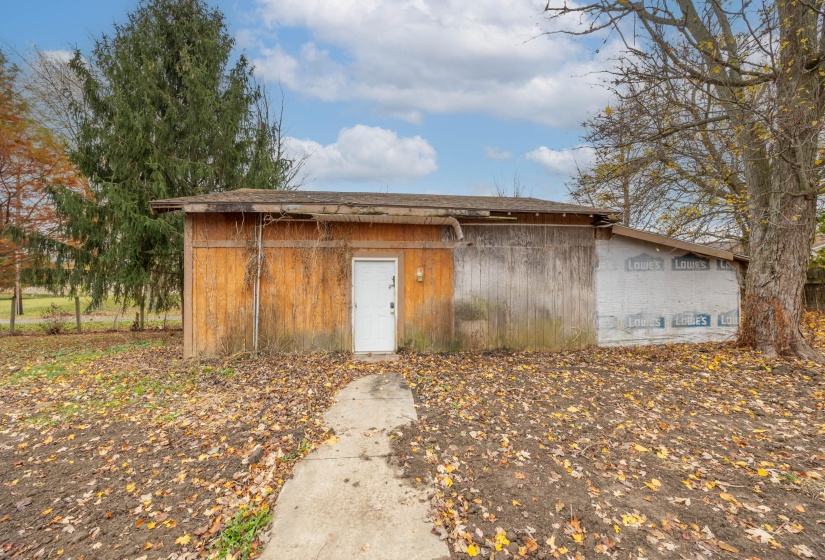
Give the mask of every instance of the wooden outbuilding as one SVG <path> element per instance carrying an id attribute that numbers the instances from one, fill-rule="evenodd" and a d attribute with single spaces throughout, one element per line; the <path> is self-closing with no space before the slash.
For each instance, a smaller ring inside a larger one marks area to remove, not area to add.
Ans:
<path id="1" fill-rule="evenodd" d="M 179 210 L 185 213 L 184 291 L 183 300 L 185 356 L 223 354 L 246 350 L 296 350 L 321 349 L 381 353 L 406 348 L 421 350 L 492 349 L 498 348 L 548 350 L 586 347 L 595 344 L 629 344 L 683 340 L 718 340 L 732 337 L 738 324 L 739 300 L 738 277 L 743 258 L 729 252 L 616 226 L 619 217 L 614 211 L 527 198 L 301 191 L 243 190 L 152 202 L 155 212 Z"/>

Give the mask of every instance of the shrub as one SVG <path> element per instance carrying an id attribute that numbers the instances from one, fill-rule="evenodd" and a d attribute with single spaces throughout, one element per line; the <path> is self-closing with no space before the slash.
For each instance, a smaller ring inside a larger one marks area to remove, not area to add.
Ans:
<path id="1" fill-rule="evenodd" d="M 50 335 L 60 334 L 63 330 L 64 326 L 63 322 L 66 315 L 56 304 L 52 303 L 49 307 L 41 313 L 41 318 L 47 320 L 39 325 L 43 332 Z"/>

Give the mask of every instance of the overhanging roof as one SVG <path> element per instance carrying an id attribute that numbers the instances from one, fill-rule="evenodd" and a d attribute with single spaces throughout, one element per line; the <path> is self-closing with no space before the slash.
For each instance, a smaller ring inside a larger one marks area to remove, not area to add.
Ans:
<path id="1" fill-rule="evenodd" d="M 340 192 L 241 189 L 237 190 L 196 196 L 153 201 L 150 205 L 155 212 L 181 210 L 188 212 L 255 212 L 301 214 L 368 214 L 485 217 L 492 212 L 501 213 L 577 214 L 581 215 L 616 216 L 621 214 L 613 210 L 589 207 L 530 198 L 420 194 Z"/>
<path id="2" fill-rule="evenodd" d="M 700 255 L 709 256 L 731 261 L 749 262 L 749 257 L 729 251 L 700 244 L 683 241 L 675 238 L 618 225 L 612 225 L 611 227 L 613 234 L 676 248 Z"/>

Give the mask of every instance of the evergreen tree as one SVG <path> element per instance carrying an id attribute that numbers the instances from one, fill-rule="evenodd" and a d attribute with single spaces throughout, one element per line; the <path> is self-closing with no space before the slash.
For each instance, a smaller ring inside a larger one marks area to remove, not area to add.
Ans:
<path id="1" fill-rule="evenodd" d="M 160 311 L 178 305 L 182 287 L 183 217 L 175 213 L 153 215 L 148 204 L 151 200 L 194 195 L 241 188 L 290 188 L 292 162 L 282 157 L 280 121 L 270 122 L 264 93 L 253 79 L 251 66 L 242 54 L 232 63 L 234 41 L 227 31 L 223 15 L 200 0 L 144 0 L 123 25 L 116 25 L 113 35 L 100 37 L 88 59 L 76 52 L 70 65 L 82 86 L 82 99 L 76 105 L 77 141 L 69 156 L 80 172 L 90 179 L 90 195 L 84 197 L 67 189 L 52 189 L 52 196 L 63 219 L 63 238 L 71 241 L 62 245 L 41 238 L 41 250 L 50 255 L 50 263 L 41 269 L 43 283 L 91 295 L 93 308 L 110 294 L 118 301 Z"/>

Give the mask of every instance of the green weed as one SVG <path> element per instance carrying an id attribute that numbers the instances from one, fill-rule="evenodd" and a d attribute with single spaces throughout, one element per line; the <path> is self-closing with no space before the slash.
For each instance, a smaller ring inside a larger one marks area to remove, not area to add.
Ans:
<path id="1" fill-rule="evenodd" d="M 780 473 L 779 478 L 782 482 L 786 482 L 792 484 L 798 484 L 800 479 L 795 473 L 791 472 L 785 472 L 781 474 Z"/>
<path id="2" fill-rule="evenodd" d="M 155 418 L 156 421 L 162 423 L 171 423 L 181 415 L 181 412 L 177 411 L 175 412 L 171 412 L 167 414 L 161 415 Z"/>
<path id="3" fill-rule="evenodd" d="M 309 442 L 306 438 L 303 438 L 300 443 L 296 451 L 286 454 L 280 460 L 286 461 L 290 461 L 296 459 L 301 456 L 307 451 Z"/>
<path id="4" fill-rule="evenodd" d="M 249 558 L 253 551 L 252 545 L 260 532 L 271 521 L 272 517 L 268 507 L 265 506 L 256 513 L 252 513 L 249 509 L 242 509 L 235 513 L 212 547 L 217 550 L 217 558 L 222 559 L 229 557 L 239 560 L 245 560 Z"/>

